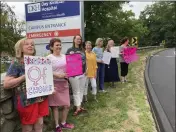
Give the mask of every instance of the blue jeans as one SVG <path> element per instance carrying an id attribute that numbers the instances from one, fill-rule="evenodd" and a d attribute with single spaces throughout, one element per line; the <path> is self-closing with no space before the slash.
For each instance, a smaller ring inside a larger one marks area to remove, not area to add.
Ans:
<path id="1" fill-rule="evenodd" d="M 100 90 L 104 90 L 104 83 L 105 69 L 105 64 L 101 63 L 97 63 L 98 68 L 97 71 L 97 79 L 99 87 Z"/>

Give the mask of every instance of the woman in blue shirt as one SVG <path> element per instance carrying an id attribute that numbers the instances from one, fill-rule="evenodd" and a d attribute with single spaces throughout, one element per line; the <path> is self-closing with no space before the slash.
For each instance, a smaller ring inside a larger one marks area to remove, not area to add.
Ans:
<path id="1" fill-rule="evenodd" d="M 96 48 L 95 46 L 92 50 L 96 55 L 97 67 L 98 65 L 97 74 L 97 78 L 99 86 L 99 92 L 106 92 L 104 89 L 104 77 L 105 69 L 105 65 L 102 60 L 103 56 L 103 47 L 102 49 L 103 43 L 103 39 L 101 38 L 99 38 L 97 39 L 95 45 L 96 43 Z"/>

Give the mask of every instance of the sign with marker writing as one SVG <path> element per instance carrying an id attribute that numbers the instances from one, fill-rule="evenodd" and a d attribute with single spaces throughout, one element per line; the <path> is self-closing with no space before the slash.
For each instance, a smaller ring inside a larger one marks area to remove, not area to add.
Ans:
<path id="1" fill-rule="evenodd" d="M 24 56 L 25 69 L 26 83 L 27 97 L 28 99 L 31 98 L 43 96 L 47 95 L 52 94 L 54 90 L 53 79 L 52 65 L 51 60 L 45 57 L 29 56 Z"/>
<path id="2" fill-rule="evenodd" d="M 66 64 L 67 62 L 66 70 L 68 77 L 71 77 L 81 75 L 83 74 L 82 63 L 82 59 L 81 54 L 68 54 L 70 55 L 66 55 Z"/>

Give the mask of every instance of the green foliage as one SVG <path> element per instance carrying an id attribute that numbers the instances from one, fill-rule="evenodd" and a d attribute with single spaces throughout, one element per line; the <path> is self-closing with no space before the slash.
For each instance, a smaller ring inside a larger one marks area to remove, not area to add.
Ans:
<path id="1" fill-rule="evenodd" d="M 119 45 L 119 40 L 125 36 L 128 36 L 129 38 L 134 37 L 138 37 L 144 34 L 148 34 L 148 30 L 146 26 L 144 26 L 142 22 L 139 20 L 135 19 L 134 14 L 132 11 L 123 11 L 122 6 L 128 2 L 112 1 L 86 1 L 84 2 L 85 10 L 85 20 L 86 24 L 85 33 L 86 40 L 91 40 L 89 41 L 95 42 L 96 38 L 100 37 L 105 39 L 110 38 L 114 39 L 117 45 Z"/>
<path id="2" fill-rule="evenodd" d="M 1 3 L 1 32 L 0 30 L 1 39 L 0 52 L 6 52 L 12 55 L 14 54 L 14 49 L 13 49 L 15 44 L 22 36 L 21 34 L 23 31 L 24 22 L 20 22 L 18 21 L 16 16 L 11 7 L 6 3 Z"/>
<path id="3" fill-rule="evenodd" d="M 146 9 L 142 12 L 140 16 L 140 20 L 146 25 L 149 31 L 149 34 L 143 36 L 143 43 L 144 41 L 145 45 L 149 45 L 146 43 L 150 43 L 154 45 L 159 45 L 164 39 L 166 42 L 166 47 L 175 47 L 176 45 L 175 39 L 176 33 L 176 20 L 175 16 L 176 3 L 174 2 L 169 2 L 159 1 L 161 2 L 156 2 L 156 3 L 150 6 L 146 7 Z"/>

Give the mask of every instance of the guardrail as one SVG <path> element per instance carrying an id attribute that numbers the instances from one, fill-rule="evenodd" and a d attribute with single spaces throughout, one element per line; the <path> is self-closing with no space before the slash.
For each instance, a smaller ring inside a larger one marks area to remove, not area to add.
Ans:
<path id="1" fill-rule="evenodd" d="M 165 48 L 162 46 L 147 46 L 145 47 L 139 47 L 138 50 L 141 50 L 152 49 Z"/>

